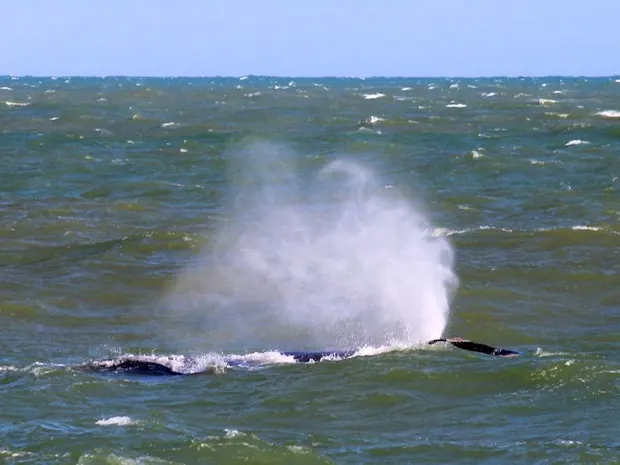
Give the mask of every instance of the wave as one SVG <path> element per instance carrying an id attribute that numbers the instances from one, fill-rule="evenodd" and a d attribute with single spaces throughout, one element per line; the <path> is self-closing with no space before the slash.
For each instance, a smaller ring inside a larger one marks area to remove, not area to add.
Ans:
<path id="1" fill-rule="evenodd" d="M 430 234 L 435 237 L 458 235 L 471 234 L 486 231 L 496 231 L 506 233 L 532 234 L 541 233 L 560 233 L 570 231 L 584 231 L 604 233 L 614 235 L 620 235 L 620 231 L 600 226 L 584 225 L 575 225 L 563 227 L 557 227 L 539 228 L 532 230 L 518 230 L 509 228 L 486 225 L 480 225 L 482 226 L 460 229 L 460 230 L 445 228 L 435 228 Z"/>
<path id="2" fill-rule="evenodd" d="M 126 253 L 134 253 L 138 255 L 148 255 L 157 251 L 166 250 L 191 249 L 199 242 L 199 236 L 182 232 L 164 231 L 139 233 L 112 239 L 88 243 L 78 243 L 31 246 L 22 250 L 11 251 L 0 266 L 33 265 L 45 263 L 56 260 L 64 262 L 71 261 L 77 261 L 95 256 L 101 256 L 117 248 Z"/>
<path id="3" fill-rule="evenodd" d="M 5 104 L 10 107 L 23 107 L 31 105 L 29 104 L 31 103 L 23 102 L 5 101 Z"/>
<path id="4" fill-rule="evenodd" d="M 616 110 L 605 110 L 603 111 L 598 112 L 595 114 L 604 118 L 613 119 L 615 119 L 620 118 L 620 111 Z"/>
<path id="5" fill-rule="evenodd" d="M 576 140 L 571 140 L 565 144 L 565 146 L 582 145 L 586 144 L 590 144 L 590 142 L 588 141 L 583 140 L 579 139 L 574 139 Z"/>
<path id="6" fill-rule="evenodd" d="M 111 426 L 109 425 L 122 426 L 135 424 L 138 422 L 127 416 L 114 416 L 116 417 L 104 418 L 99 420 L 94 424 L 101 426 Z"/>
<path id="7" fill-rule="evenodd" d="M 363 94 L 364 99 L 369 100 L 382 98 L 386 96 L 385 94 L 381 93 L 376 93 L 372 94 Z"/>

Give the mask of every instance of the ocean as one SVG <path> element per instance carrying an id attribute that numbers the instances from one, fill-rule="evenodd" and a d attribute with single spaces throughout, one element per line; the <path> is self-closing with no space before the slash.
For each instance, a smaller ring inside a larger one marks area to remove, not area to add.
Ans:
<path id="1" fill-rule="evenodd" d="M 0 86 L 0 462 L 15 464 L 204 464 L 617 463 L 620 459 L 620 291 L 620 78 L 569 77 L 511 78 L 284 78 L 253 76 L 234 78 L 45 78 L 4 76 Z M 159 376 L 84 368 L 126 360 L 151 361 L 192 376 Z M 493 357 L 426 340 L 456 336 L 520 352 L 519 357 Z M 281 351 L 353 350 L 354 355 L 301 364 Z"/>

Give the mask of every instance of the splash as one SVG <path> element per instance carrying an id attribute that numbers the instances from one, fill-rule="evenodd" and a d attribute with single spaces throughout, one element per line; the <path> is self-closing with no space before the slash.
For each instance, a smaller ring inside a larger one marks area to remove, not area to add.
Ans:
<path id="1" fill-rule="evenodd" d="M 432 235 L 433 228 L 423 214 L 395 190 L 384 188 L 370 170 L 350 161 L 334 161 L 306 179 L 295 170 L 295 154 L 278 145 L 254 143 L 239 147 L 229 153 L 232 193 L 231 217 L 216 233 L 194 266 L 180 276 L 168 299 L 169 308 L 182 317 L 186 335 L 195 334 L 212 350 L 248 348 L 252 349 L 322 347 L 359 347 L 371 345 L 411 345 L 440 336 L 448 322 L 450 301 L 459 282 L 452 270 L 453 254 L 447 238 Z"/>

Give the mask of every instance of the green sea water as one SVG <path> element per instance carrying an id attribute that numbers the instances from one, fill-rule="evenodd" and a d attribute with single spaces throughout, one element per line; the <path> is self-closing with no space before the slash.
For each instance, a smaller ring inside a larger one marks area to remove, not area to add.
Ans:
<path id="1" fill-rule="evenodd" d="M 249 78 L 0 78 L 0 463 L 73 464 L 400 463 L 615 463 L 620 461 L 619 399 L 620 347 L 620 78 L 369 79 Z M 83 372 L 78 366 L 94 361 L 129 356 L 142 357 L 202 375 L 172 378 Z M 441 336 L 459 336 L 519 351 L 522 356 L 503 360 L 421 342 Z M 355 357 L 309 364 L 294 363 L 276 351 L 333 349 L 360 349 Z"/>

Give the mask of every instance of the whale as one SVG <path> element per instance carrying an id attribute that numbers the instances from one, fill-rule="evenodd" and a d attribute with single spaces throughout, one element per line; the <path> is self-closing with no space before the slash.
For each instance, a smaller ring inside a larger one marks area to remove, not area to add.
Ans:
<path id="1" fill-rule="evenodd" d="M 94 372 L 122 373 L 149 376 L 186 376 L 206 373 L 206 371 L 192 372 L 186 372 L 178 371 L 162 363 L 150 360 L 146 360 L 133 357 L 122 357 L 115 360 L 97 361 L 80 366 L 83 371 Z M 425 344 L 434 345 L 440 343 L 447 343 L 459 349 L 496 357 L 515 357 L 521 355 L 516 351 L 494 347 L 486 344 L 455 337 L 433 339 Z M 345 359 L 353 356 L 359 351 L 351 349 L 345 350 L 301 351 L 285 351 L 279 352 L 282 356 L 291 357 L 296 363 L 314 363 L 332 359 Z M 230 359 L 227 363 L 231 366 L 240 364 Z"/>

